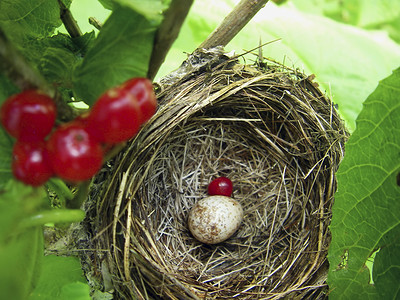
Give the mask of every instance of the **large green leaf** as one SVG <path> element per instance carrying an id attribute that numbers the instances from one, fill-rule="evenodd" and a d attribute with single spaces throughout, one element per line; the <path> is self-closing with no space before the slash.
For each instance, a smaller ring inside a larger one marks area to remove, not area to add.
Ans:
<path id="1" fill-rule="evenodd" d="M 42 230 L 39 226 L 38 228 L 31 228 L 17 236 L 12 238 L 8 243 L 0 245 L 0 283 L 1 299 L 25 300 L 36 283 L 40 270 L 40 265 L 43 252 L 43 234 Z"/>
<path id="2" fill-rule="evenodd" d="M 375 286 L 376 286 L 381 299 L 398 299 L 400 295 L 400 226 L 396 226 L 383 236 L 379 244 L 380 249 L 375 258 L 373 266 L 373 278 Z"/>
<path id="3" fill-rule="evenodd" d="M 260 41 L 265 42 L 279 38 L 283 39 L 262 48 L 264 56 L 283 62 L 287 65 L 297 67 L 304 72 L 316 74 L 317 80 L 339 106 L 339 110 L 352 131 L 355 127 L 355 120 L 362 107 L 362 102 L 375 88 L 378 81 L 388 76 L 400 63 L 400 47 L 381 32 L 372 32 L 336 22 L 328 18 L 302 12 L 289 5 L 277 6 L 270 0 L 266 5 L 226 48 L 227 51 L 234 50 L 238 53 L 257 47 Z M 185 52 L 192 52 L 222 20 L 237 1 L 229 0 L 221 1 L 195 1 L 187 19 L 179 36 L 167 58 L 166 62 L 157 77 L 164 75 L 173 69 L 177 68 L 186 57 Z M 251 63 L 255 57 L 247 56 L 246 62 Z"/>
<path id="4" fill-rule="evenodd" d="M 77 300 L 90 300 L 89 293 L 89 287 L 83 275 L 80 264 L 79 259 L 75 257 L 65 257 L 50 255 L 43 258 L 42 272 L 36 288 L 30 295 L 29 300 L 51 300 L 55 299 L 64 300 L 72 299 Z"/>
<path id="5" fill-rule="evenodd" d="M 92 104 L 106 89 L 115 86 L 132 77 L 139 76 L 146 76 L 151 53 L 156 26 L 145 17 L 126 7 L 117 7 L 113 12 L 102 28 L 93 46 L 88 52 L 81 65 L 76 68 L 74 75 L 74 90 L 77 96 L 88 104 Z"/>
<path id="6" fill-rule="evenodd" d="M 74 299 L 89 300 L 89 288 L 83 276 L 78 259 L 70 257 L 43 257 L 43 222 L 60 223 L 81 220 L 85 213 L 80 210 L 44 210 L 48 203 L 47 194 L 44 188 L 34 188 L 10 179 L 0 192 L 0 299 L 26 300 L 29 294 L 34 299 Z"/>
<path id="7" fill-rule="evenodd" d="M 145 1 L 139 0 L 98 0 L 106 9 L 113 9 L 116 5 L 120 5 L 127 6 L 134 10 L 138 13 L 144 16 L 150 20 L 154 20 L 161 21 L 161 13 L 165 6 L 161 0 L 149 0 Z"/>
<path id="8" fill-rule="evenodd" d="M 162 20 L 161 14 L 163 10 L 165 7 L 162 0 L 149 0 L 145 1 L 139 0 L 114 0 L 117 2 L 121 4 L 122 5 L 128 6 L 136 11 L 150 20 L 154 20 L 158 22 Z"/>
<path id="9" fill-rule="evenodd" d="M 9 181 L 5 187 L 0 190 L 0 290 L 2 299 L 24 300 L 33 288 L 37 281 L 40 268 L 41 259 L 43 255 L 43 232 L 41 226 L 32 227 L 28 227 L 21 230 L 19 226 L 20 222 L 33 213 L 41 206 L 46 196 L 44 189 L 38 188 L 35 189 L 14 181 Z"/>
<path id="10" fill-rule="evenodd" d="M 0 0 L 0 26 L 6 31 L 8 36 L 18 43 L 21 43 L 28 38 L 34 38 L 34 39 L 46 37 L 53 33 L 55 28 L 59 27 L 61 25 L 60 12 L 58 1 L 34 0 Z"/>
<path id="11" fill-rule="evenodd" d="M 94 32 L 89 32 L 78 38 L 71 39 L 68 35 L 60 33 L 56 35 L 42 39 L 34 40 L 26 46 L 23 52 L 28 59 L 34 64 L 46 80 L 59 86 L 70 88 L 72 87 L 72 75 L 76 66 L 81 60 L 88 50 L 95 37 Z"/>
<path id="12" fill-rule="evenodd" d="M 387 31 L 392 39 L 393 39 L 400 43 L 400 1 L 396 0 L 344 0 L 340 1 L 320 0 L 313 1 L 297 0 L 292 0 L 296 7 L 305 12 L 321 15 L 324 15 L 335 20 L 360 27 L 371 29 L 381 29 Z"/>
<path id="13" fill-rule="evenodd" d="M 362 111 L 357 119 L 357 127 L 346 146 L 346 154 L 337 174 L 338 187 L 332 212 L 333 217 L 330 227 L 332 234 L 332 240 L 328 255 L 330 266 L 328 281 L 331 290 L 330 299 L 377 299 L 380 287 L 397 291 L 400 278 L 396 279 L 395 285 L 389 276 L 378 276 L 376 288 L 370 284 L 369 272 L 365 265 L 366 261 L 377 248 L 382 247 L 383 254 L 389 248 L 393 255 L 400 255 L 398 244 L 399 235 L 391 235 L 393 244 L 389 243 L 387 235 L 393 230 L 398 234 L 400 223 L 400 187 L 398 181 L 400 170 L 400 67 L 389 77 L 381 81 L 377 88 L 366 100 Z M 381 259 L 379 252 L 376 258 L 378 262 L 380 275 L 393 268 L 391 259 Z"/>
<path id="14" fill-rule="evenodd" d="M 5 0 L 0 2 L 0 26 L 5 32 L 11 41 L 30 64 L 41 73 L 46 80 L 58 86 L 72 88 L 72 71 L 76 65 L 82 58 L 94 37 L 94 33 L 86 33 L 82 37 L 71 39 L 69 35 L 63 34 L 53 35 L 55 29 L 61 25 L 60 14 L 60 9 L 58 1 L 28 0 L 19 0 L 13 1 Z M 70 0 L 63 0 L 65 4 L 69 5 Z"/>

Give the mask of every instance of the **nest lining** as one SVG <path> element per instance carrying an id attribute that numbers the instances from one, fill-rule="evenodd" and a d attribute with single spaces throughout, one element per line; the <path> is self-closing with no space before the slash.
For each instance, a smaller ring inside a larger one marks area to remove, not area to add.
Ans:
<path id="1" fill-rule="evenodd" d="M 90 229 L 96 237 L 93 242 L 96 249 L 111 249 L 104 258 L 112 275 L 117 298 L 152 299 L 220 299 L 236 297 L 242 299 L 277 299 L 285 296 L 320 298 L 324 296 L 327 247 L 329 243 L 328 225 L 335 186 L 334 174 L 342 157 L 346 131 L 332 104 L 309 78 L 297 71 L 269 61 L 265 69 L 243 65 L 220 54 L 204 67 L 184 73 L 178 80 L 161 82 L 163 89 L 158 96 L 161 103 L 158 111 L 121 156 L 114 162 L 115 168 L 103 183 L 105 187 L 97 198 L 97 204 L 89 206 Z M 196 201 L 206 196 L 208 182 L 218 176 L 228 176 L 234 183 L 234 198 L 244 206 L 244 220 L 236 234 L 225 242 L 215 245 L 204 245 L 192 237 L 186 225 L 188 212 Z"/>

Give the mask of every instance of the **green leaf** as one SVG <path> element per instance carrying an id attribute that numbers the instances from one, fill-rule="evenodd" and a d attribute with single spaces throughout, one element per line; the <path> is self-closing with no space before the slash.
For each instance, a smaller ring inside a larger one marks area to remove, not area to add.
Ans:
<path id="1" fill-rule="evenodd" d="M 346 0 L 346 8 L 350 7 L 357 11 L 357 15 L 356 22 L 351 24 L 361 27 L 370 28 L 379 28 L 383 24 L 391 21 L 398 18 L 400 15 L 400 2 L 395 0 L 371 0 L 367 1 L 355 0 Z"/>
<path id="2" fill-rule="evenodd" d="M 89 296 L 89 287 L 87 283 L 78 282 L 74 282 L 72 283 L 66 284 L 66 285 L 62 287 L 59 299 L 62 300 L 68 300 L 72 299 L 77 300 L 89 300 L 93 299 Z"/>
<path id="3" fill-rule="evenodd" d="M 0 25 L 10 38 L 19 44 L 23 44 L 28 38 L 35 38 L 35 39 L 48 36 L 53 33 L 55 28 L 59 27 L 62 23 L 60 19 L 60 9 L 57 1 L 35 0 L 2 0 L 0 3 Z"/>
<path id="4" fill-rule="evenodd" d="M 72 77 L 73 71 L 77 64 L 80 62 L 90 46 L 95 37 L 93 32 L 89 32 L 78 38 L 72 39 L 67 35 L 59 33 L 60 34 L 45 38 L 32 40 L 21 51 L 24 55 L 33 65 L 37 66 L 38 71 L 44 76 L 46 80 L 59 86 L 72 89 Z"/>
<path id="5" fill-rule="evenodd" d="M 0 245 L 7 242 L 11 236 L 17 236 L 20 231 L 18 227 L 25 219 L 35 214 L 43 207 L 47 204 L 47 194 L 43 188 L 33 188 L 15 180 L 9 180 L 0 191 Z"/>
<path id="6" fill-rule="evenodd" d="M 320 0 L 314 1 L 292 0 L 295 6 L 302 11 L 328 17 L 337 21 L 363 28 L 370 29 L 379 29 L 384 30 L 390 34 L 388 35 L 398 43 L 400 42 L 400 2 L 396 0 L 371 0 L 367 1 L 359 0 L 348 0 L 338 1 Z"/>
<path id="7" fill-rule="evenodd" d="M 362 108 L 362 102 L 375 88 L 378 81 L 388 76 L 400 63 L 400 46 L 395 43 L 387 37 L 386 33 L 378 32 L 372 32 L 336 22 L 328 18 L 302 12 L 288 4 L 279 6 L 270 1 L 266 5 L 235 38 L 226 48 L 227 51 L 235 50 L 239 54 L 258 46 L 260 41 L 267 42 L 279 38 L 283 40 L 268 45 L 263 48 L 263 55 L 291 66 L 296 67 L 309 74 L 315 74 L 322 90 L 326 90 L 327 94 L 332 96 L 334 102 L 339 105 L 340 114 L 345 119 L 350 130 L 355 130 L 355 120 Z M 159 73 L 158 78 L 177 68 L 186 57 L 185 53 L 193 51 L 223 19 L 227 12 L 231 10 L 234 5 L 234 0 L 223 0 L 219 1 L 195 1 L 181 32 Z M 246 55 L 246 63 L 251 63 L 257 57 L 250 55 Z"/>
<path id="8" fill-rule="evenodd" d="M 114 1 L 112 0 L 99 0 L 99 1 L 103 6 L 105 8 L 109 10 L 112 10 L 114 6 Z"/>
<path id="9" fill-rule="evenodd" d="M 386 23 L 381 26 L 381 28 L 386 30 L 389 34 L 389 36 L 399 44 L 400 44 L 400 13 L 399 16 L 391 21 Z"/>
<path id="10" fill-rule="evenodd" d="M 296 7 L 305 12 L 310 12 L 314 14 L 323 15 L 330 17 L 338 21 L 355 25 L 359 27 L 370 27 L 374 24 L 380 24 L 394 19 L 399 15 L 400 3 L 395 0 L 371 0 L 367 1 L 359 0 L 343 0 L 340 2 L 336 1 L 322 0 L 312 1 L 314 2 L 299 0 L 292 0 L 292 1 Z"/>
<path id="11" fill-rule="evenodd" d="M 388 232 L 400 224 L 400 187 L 397 182 L 400 170 L 400 67 L 389 77 L 381 81 L 377 88 L 366 100 L 362 111 L 357 119 L 357 127 L 346 145 L 346 154 L 341 164 L 337 174 L 338 187 L 332 212 L 333 217 L 330 227 L 332 234 L 332 240 L 328 255 L 330 266 L 328 281 L 331 290 L 330 299 L 353 299 L 358 298 L 377 299 L 379 284 L 375 287 L 370 285 L 369 270 L 364 266 L 369 257 L 376 249 L 384 244 L 382 240 Z M 395 286 L 381 285 L 387 288 L 397 289 L 399 284 Z M 391 268 L 385 264 L 384 270 Z M 378 262 L 380 261 L 378 252 Z"/>
<path id="12" fill-rule="evenodd" d="M 75 257 L 64 257 L 52 255 L 43 257 L 42 272 L 35 290 L 30 295 L 29 300 L 51 300 L 55 299 L 66 300 L 70 299 L 83 300 L 90 300 L 89 292 L 89 288 L 83 275 L 79 261 L 79 259 Z"/>
<path id="13" fill-rule="evenodd" d="M 150 59 L 155 31 L 156 27 L 147 20 L 146 18 L 132 10 L 125 7 L 118 7 L 113 12 L 104 25 L 92 47 L 88 52 L 81 65 L 76 68 L 74 75 L 74 90 L 79 98 L 90 105 L 108 88 L 115 86 L 132 77 L 142 76 L 146 76 Z"/>
<path id="14" fill-rule="evenodd" d="M 89 289 L 87 285 L 78 283 L 85 283 L 79 263 L 76 258 L 44 257 L 45 264 L 42 268 L 42 275 L 38 281 L 43 255 L 43 227 L 37 225 L 46 222 L 60 223 L 81 220 L 84 216 L 84 212 L 80 210 L 64 210 L 60 209 L 48 210 L 43 210 L 48 204 L 47 194 L 44 188 L 33 188 L 11 179 L 0 192 L 0 271 L 0 290 L 2 299 L 26 300 L 37 282 L 38 286 L 33 294 L 41 300 L 43 295 L 49 296 L 45 299 L 89 299 Z"/>
<path id="15" fill-rule="evenodd" d="M 38 210 L 43 204 L 46 194 L 43 188 L 32 188 L 15 181 L 9 181 L 0 192 L 0 271 L 0 289 L 2 299 L 25 299 L 31 291 L 36 283 L 38 277 L 41 260 L 43 253 L 43 232 L 40 226 L 22 229 L 22 231 L 18 229 L 20 222 L 27 216 Z"/>
<path id="16" fill-rule="evenodd" d="M 57 1 L 27 0 L 7 1 L 0 1 L 0 25 L 11 39 L 21 53 L 31 64 L 35 68 L 41 73 L 46 80 L 60 87 L 72 89 L 72 74 L 75 67 L 82 59 L 94 38 L 94 32 L 87 33 L 80 37 L 72 39 L 69 35 L 60 33 L 53 36 L 54 29 L 61 25 L 60 16 L 60 9 Z M 71 1 L 65 0 L 64 3 L 68 6 Z"/>
<path id="17" fill-rule="evenodd" d="M 400 294 L 400 284 L 399 286 L 400 278 L 400 226 L 397 226 L 391 230 L 380 240 L 380 249 L 375 258 L 373 266 L 373 277 L 375 285 L 382 300 L 383 299 L 397 299 Z"/>
<path id="18" fill-rule="evenodd" d="M 65 49 L 61 48 L 53 48 L 49 47 L 43 51 L 43 55 L 40 60 L 39 65 L 39 70 L 44 77 L 50 82 L 60 84 L 72 86 L 72 77 L 73 67 L 77 64 L 78 60 L 71 52 Z"/>
<path id="19" fill-rule="evenodd" d="M 39 276 L 41 260 L 43 253 L 43 233 L 41 227 L 37 227 L 29 229 L 17 236 L 12 236 L 8 242 L 0 246 L 0 275 L 0 289 L 2 299 L 25 300 L 35 285 Z"/>
<path id="20" fill-rule="evenodd" d="M 119 5 L 128 7 L 147 18 L 147 19 L 159 22 L 162 18 L 161 13 L 165 8 L 165 6 L 161 0 L 149 0 L 145 1 L 139 0 L 98 0 L 103 6 L 105 8 L 111 10 Z"/>
<path id="21" fill-rule="evenodd" d="M 9 180 L 5 185 L 0 191 L 0 246 L 6 243 L 15 226 L 19 223 L 22 218 L 23 213 L 20 201 L 21 197 L 29 196 L 30 191 L 26 189 L 21 189 L 21 196 L 18 195 L 14 187 L 24 187 L 19 184 L 14 184 Z"/>
<path id="22" fill-rule="evenodd" d="M 355 120 L 362 108 L 362 103 L 375 88 L 378 81 L 390 75 L 393 69 L 397 68 L 400 63 L 400 46 L 391 41 L 384 33 L 372 32 L 336 22 L 326 18 L 299 12 L 287 6 L 277 7 L 273 5 L 268 6 L 256 17 L 254 26 L 249 26 L 236 38 L 250 46 L 244 46 L 248 49 L 255 46 L 254 32 L 259 32 L 263 42 L 277 38 L 282 38 L 281 42 L 269 45 L 264 48 L 264 55 L 298 68 L 308 73 L 316 74 L 321 89 L 332 95 L 332 99 L 339 107 L 339 111 L 350 130 L 355 130 Z M 243 41 L 243 35 L 247 36 L 247 42 Z M 253 33 L 252 38 L 249 33 Z M 236 43 L 235 39 L 232 43 Z"/>
<path id="23" fill-rule="evenodd" d="M 120 4 L 120 5 L 129 7 L 149 20 L 155 21 L 158 23 L 161 21 L 162 17 L 161 13 L 165 9 L 165 5 L 163 4 L 161 0 L 149 0 L 145 1 L 139 0 L 115 0 L 115 2 Z"/>

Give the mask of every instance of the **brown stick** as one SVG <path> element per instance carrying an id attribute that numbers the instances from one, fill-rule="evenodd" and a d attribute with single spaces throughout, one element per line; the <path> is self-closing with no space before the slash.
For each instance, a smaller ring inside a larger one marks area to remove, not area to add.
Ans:
<path id="1" fill-rule="evenodd" d="M 208 37 L 197 49 L 207 49 L 212 48 L 218 46 L 226 46 L 240 31 L 269 0 L 241 0 L 222 22 Z"/>
<path id="2" fill-rule="evenodd" d="M 193 2 L 193 0 L 172 0 L 172 1 L 169 7 L 166 11 L 165 14 L 155 38 L 154 45 L 150 61 L 148 73 L 147 77 L 150 79 L 154 78 L 165 58 L 172 44 L 176 39 L 180 31 L 180 29 L 184 21 Z"/>
<path id="3" fill-rule="evenodd" d="M 69 34 L 70 34 L 71 38 L 76 38 L 82 36 L 82 33 L 76 21 L 73 17 L 70 10 L 64 4 L 61 0 L 58 0 L 58 1 L 60 8 L 60 18 Z"/>

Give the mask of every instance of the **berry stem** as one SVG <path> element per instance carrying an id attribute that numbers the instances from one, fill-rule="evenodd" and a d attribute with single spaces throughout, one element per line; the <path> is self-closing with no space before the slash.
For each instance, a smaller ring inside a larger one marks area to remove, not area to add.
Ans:
<path id="1" fill-rule="evenodd" d="M 70 201 L 74 198 L 74 194 L 72 192 L 65 183 L 65 182 L 58 178 L 51 178 L 47 183 L 48 188 L 49 188 L 55 192 L 60 199 L 64 204 Z"/>
<path id="2" fill-rule="evenodd" d="M 125 148 L 127 144 L 126 142 L 122 142 L 112 147 L 106 154 L 104 158 L 104 161 L 108 161 L 110 160 L 119 154 Z"/>
<path id="3" fill-rule="evenodd" d="M 69 201 L 67 201 L 66 207 L 72 209 L 78 209 L 82 206 L 83 202 L 87 199 L 89 193 L 91 181 L 89 180 L 88 180 L 79 184 L 78 189 L 76 193 L 73 198 Z"/>
<path id="4" fill-rule="evenodd" d="M 96 28 L 97 30 L 101 30 L 101 29 L 103 25 L 101 22 L 94 17 L 89 17 L 88 22 L 89 20 L 89 24 L 90 24 Z"/>
<path id="5" fill-rule="evenodd" d="M 19 225 L 19 229 L 23 229 L 31 227 L 40 226 L 49 223 L 54 223 L 58 224 L 67 223 L 72 223 L 81 221 L 86 216 L 83 210 L 77 209 L 55 209 L 51 210 L 46 210 L 29 217 L 23 220 Z"/>

